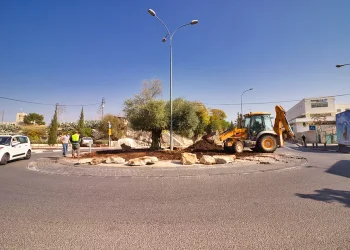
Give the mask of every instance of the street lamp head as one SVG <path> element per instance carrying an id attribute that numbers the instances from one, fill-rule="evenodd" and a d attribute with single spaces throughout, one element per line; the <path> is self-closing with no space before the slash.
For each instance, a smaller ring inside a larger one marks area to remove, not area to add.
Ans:
<path id="1" fill-rule="evenodd" d="M 193 20 L 189 23 L 192 25 L 198 24 L 199 21 L 197 20 Z"/>
<path id="2" fill-rule="evenodd" d="M 148 9 L 148 13 L 153 16 L 156 16 L 155 10 L 154 12 L 152 9 Z"/>
<path id="3" fill-rule="evenodd" d="M 251 90 L 253 90 L 253 88 L 248 89 Z"/>
<path id="4" fill-rule="evenodd" d="M 166 42 L 166 37 L 163 37 L 162 40 L 162 42 Z"/>
<path id="5" fill-rule="evenodd" d="M 344 64 L 339 64 L 341 65 L 336 65 L 337 69 L 338 68 L 345 66 Z"/>

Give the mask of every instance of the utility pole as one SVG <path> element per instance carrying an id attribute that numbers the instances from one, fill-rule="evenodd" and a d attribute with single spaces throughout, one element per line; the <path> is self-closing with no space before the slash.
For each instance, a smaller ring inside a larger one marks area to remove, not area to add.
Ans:
<path id="1" fill-rule="evenodd" d="M 56 107 L 58 119 L 61 123 L 64 122 L 64 114 L 66 110 L 66 106 L 57 104 L 55 105 L 58 105 L 57 109 Z"/>
<path id="2" fill-rule="evenodd" d="M 4 120 L 4 110 L 2 110 L 2 124 Z"/>
<path id="3" fill-rule="evenodd" d="M 101 107 L 102 109 L 102 121 L 104 117 L 104 109 L 105 103 L 105 99 L 103 96 L 102 101 Z"/>

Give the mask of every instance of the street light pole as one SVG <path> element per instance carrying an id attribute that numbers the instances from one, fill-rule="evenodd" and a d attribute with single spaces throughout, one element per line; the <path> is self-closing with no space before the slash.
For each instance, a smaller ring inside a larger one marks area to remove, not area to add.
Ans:
<path id="1" fill-rule="evenodd" d="M 253 88 L 252 88 L 245 90 L 241 95 L 241 115 L 243 112 L 243 105 L 242 100 L 243 94 L 249 91 L 253 90 Z"/>
<path id="2" fill-rule="evenodd" d="M 350 65 L 350 64 L 340 64 L 336 65 L 337 68 L 344 67 L 342 66 Z"/>
<path id="3" fill-rule="evenodd" d="M 173 111 L 172 94 L 172 74 L 173 76 L 172 67 L 172 36 L 170 36 L 169 45 L 170 43 L 170 150 L 173 150 Z"/>
<path id="4" fill-rule="evenodd" d="M 152 9 L 148 9 L 148 13 L 152 16 L 156 17 L 163 25 L 165 28 L 167 32 L 166 36 L 162 39 L 162 42 L 166 42 L 166 38 L 169 37 L 170 53 L 170 150 L 173 150 L 173 114 L 172 95 L 172 74 L 173 76 L 172 69 L 172 40 L 174 35 L 177 30 L 185 26 L 192 25 L 194 25 L 198 23 L 198 20 L 193 20 L 189 23 L 177 27 L 171 34 L 168 28 L 165 24 L 156 14 Z"/>
<path id="5" fill-rule="evenodd" d="M 244 93 L 248 92 L 249 91 L 253 90 L 253 88 L 252 88 L 245 90 L 241 95 L 241 119 L 240 124 L 241 122 L 240 127 L 242 127 L 243 112 L 243 104 L 242 100 Z"/>

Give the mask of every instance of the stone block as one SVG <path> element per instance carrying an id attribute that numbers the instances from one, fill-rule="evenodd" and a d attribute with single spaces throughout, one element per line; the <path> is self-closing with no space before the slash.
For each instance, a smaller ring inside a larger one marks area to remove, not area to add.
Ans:
<path id="1" fill-rule="evenodd" d="M 201 164 L 210 165 L 214 164 L 216 163 L 216 159 L 215 161 L 214 157 L 207 155 L 203 155 L 202 157 L 201 155 L 200 162 Z"/>
<path id="2" fill-rule="evenodd" d="M 188 153 L 182 153 L 181 156 L 181 163 L 184 165 L 192 165 L 198 162 L 198 160 L 196 154 Z"/>
<path id="3" fill-rule="evenodd" d="M 90 163 L 92 165 L 97 165 L 102 163 L 105 159 L 101 158 L 93 158 Z"/>
<path id="4" fill-rule="evenodd" d="M 215 160 L 217 165 L 218 164 L 225 164 L 233 162 L 236 158 L 236 156 L 234 155 L 214 155 L 213 157 Z"/>

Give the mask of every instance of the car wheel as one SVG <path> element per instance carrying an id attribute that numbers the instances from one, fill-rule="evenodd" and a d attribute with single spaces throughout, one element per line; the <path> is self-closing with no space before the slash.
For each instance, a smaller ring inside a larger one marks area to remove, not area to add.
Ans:
<path id="1" fill-rule="evenodd" d="M 0 161 L 0 165 L 4 165 L 8 163 L 6 162 L 8 162 L 10 157 L 8 153 L 4 154 Z"/>
<path id="2" fill-rule="evenodd" d="M 26 160 L 27 158 L 27 160 L 31 158 L 31 150 L 28 150 L 26 155 L 25 158 Z"/>

